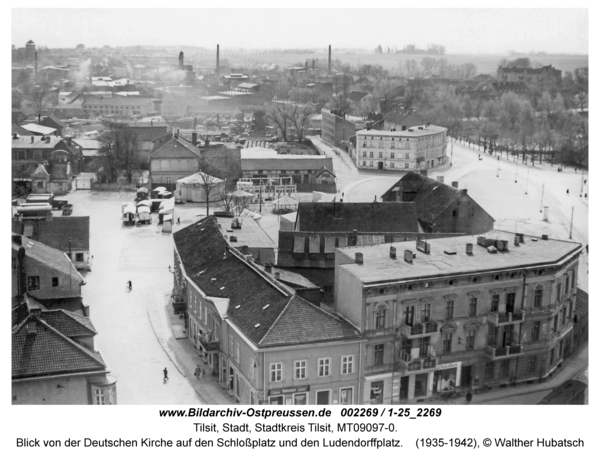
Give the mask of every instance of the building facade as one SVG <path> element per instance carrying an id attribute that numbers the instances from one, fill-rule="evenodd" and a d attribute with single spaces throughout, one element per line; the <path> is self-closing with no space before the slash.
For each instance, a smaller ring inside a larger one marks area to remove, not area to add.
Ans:
<path id="1" fill-rule="evenodd" d="M 321 109 L 321 137 L 327 142 L 335 146 L 339 146 L 343 142 L 347 142 L 351 137 L 355 135 L 355 124 L 343 118 L 334 110 Z"/>
<path id="2" fill-rule="evenodd" d="M 425 125 L 407 129 L 403 131 L 363 130 L 356 132 L 356 166 L 361 169 L 404 171 L 416 171 L 430 169 L 445 163 L 447 159 L 446 151 L 447 141 L 446 136 L 447 132 L 446 128 L 430 125 Z"/>
<path id="3" fill-rule="evenodd" d="M 362 403 L 405 403 L 459 392 L 500 387 L 543 380 L 551 374 L 563 360 L 571 346 L 577 278 L 578 259 L 582 249 L 578 243 L 494 231 L 478 238 L 475 245 L 472 237 L 460 237 L 368 247 L 336 249 L 335 310 L 357 326 L 368 339 L 363 349 L 364 359 Z M 438 267 L 442 262 L 445 266 L 442 273 Z"/>
<path id="4" fill-rule="evenodd" d="M 562 71 L 561 71 L 549 65 L 540 68 L 498 67 L 497 74 L 497 81 L 504 83 L 522 83 L 540 85 L 547 84 L 560 85 L 562 80 Z"/>
<path id="5" fill-rule="evenodd" d="M 170 136 L 166 136 L 155 142 L 155 147 L 149 157 L 151 189 L 162 185 L 170 191 L 175 191 L 177 180 L 184 178 L 199 171 L 200 167 L 200 150 L 190 142 L 180 136 L 176 131 Z"/>

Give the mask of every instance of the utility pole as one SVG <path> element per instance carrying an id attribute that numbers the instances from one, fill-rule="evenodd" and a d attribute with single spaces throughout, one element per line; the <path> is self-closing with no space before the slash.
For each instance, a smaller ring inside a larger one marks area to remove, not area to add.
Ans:
<path id="1" fill-rule="evenodd" d="M 499 177 L 500 163 L 500 158 L 498 155 L 497 160 L 498 160 L 497 163 L 497 177 Z"/>
<path id="2" fill-rule="evenodd" d="M 540 207 L 540 212 L 542 212 L 544 197 L 544 191 L 545 183 L 543 183 L 542 190 L 541 202 Z"/>
<path id="3" fill-rule="evenodd" d="M 529 172 L 529 168 L 527 171 L 526 189 L 525 195 L 526 194 L 527 196 L 528 192 L 528 186 Z"/>
<path id="4" fill-rule="evenodd" d="M 516 183 L 517 183 L 518 173 L 518 162 L 519 161 L 515 162 L 516 167 L 515 182 Z"/>
<path id="5" fill-rule="evenodd" d="M 573 221 L 574 209 L 574 205 L 572 208 L 571 222 L 570 225 L 570 230 L 569 239 L 572 239 L 572 233 Z"/>

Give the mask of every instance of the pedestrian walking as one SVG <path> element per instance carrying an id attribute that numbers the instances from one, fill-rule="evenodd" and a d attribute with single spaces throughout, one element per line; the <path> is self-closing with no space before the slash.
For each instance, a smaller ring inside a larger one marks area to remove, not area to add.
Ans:
<path id="1" fill-rule="evenodd" d="M 466 395 L 466 400 L 467 404 L 471 404 L 470 403 L 472 399 L 472 394 L 470 390 Z"/>
<path id="2" fill-rule="evenodd" d="M 166 366 L 163 371 L 164 375 L 163 381 L 165 382 L 169 379 L 168 376 L 168 372 Z"/>
<path id="3" fill-rule="evenodd" d="M 202 368 L 201 371 L 201 376 L 204 381 L 205 377 L 206 372 L 204 368 Z"/>
<path id="4" fill-rule="evenodd" d="M 566 192 L 567 196 L 569 193 L 569 189 L 567 189 Z"/>
<path id="5" fill-rule="evenodd" d="M 127 283 L 127 285 L 130 292 L 132 289 L 132 283 L 130 279 Z"/>
<path id="6" fill-rule="evenodd" d="M 178 225 L 180 225 L 180 217 L 178 217 L 176 223 Z"/>
<path id="7" fill-rule="evenodd" d="M 201 373 L 201 369 L 199 365 L 198 364 L 194 372 L 194 376 L 198 379 L 200 378 Z"/>

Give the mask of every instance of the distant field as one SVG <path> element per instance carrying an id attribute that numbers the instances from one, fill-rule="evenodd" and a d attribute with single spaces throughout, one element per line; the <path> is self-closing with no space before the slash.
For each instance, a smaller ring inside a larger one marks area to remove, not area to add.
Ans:
<path id="1" fill-rule="evenodd" d="M 230 54 L 221 52 L 221 58 L 228 59 L 233 66 L 244 66 L 256 63 L 274 63 L 284 67 L 296 63 L 304 63 L 307 59 L 311 60 L 315 58 L 327 62 L 327 53 L 307 54 L 279 54 L 275 53 L 239 54 Z M 378 64 L 390 70 L 395 69 L 406 60 L 413 59 L 419 62 L 424 55 L 384 54 L 339 54 L 334 52 L 331 59 L 338 59 L 345 63 L 355 66 L 363 64 Z M 460 64 L 472 61 L 477 67 L 479 73 L 495 74 L 498 62 L 504 58 L 510 59 L 515 57 L 500 55 L 450 55 L 442 56 L 452 64 Z M 588 55 L 548 55 L 546 56 L 531 56 L 530 60 L 539 62 L 544 65 L 550 64 L 562 71 L 572 71 L 577 68 L 588 65 Z M 214 56 L 207 56 L 207 65 L 214 65 Z"/>

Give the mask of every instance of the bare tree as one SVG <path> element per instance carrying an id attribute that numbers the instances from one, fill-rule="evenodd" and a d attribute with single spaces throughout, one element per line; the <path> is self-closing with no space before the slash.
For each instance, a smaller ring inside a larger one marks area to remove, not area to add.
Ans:
<path id="1" fill-rule="evenodd" d="M 220 193 L 221 184 L 223 180 L 220 179 L 208 174 L 201 170 L 197 173 L 201 179 L 200 186 L 204 192 L 205 198 L 207 216 L 209 215 L 210 209 L 210 202 L 212 197 L 214 197 Z"/>
<path id="2" fill-rule="evenodd" d="M 287 104 L 281 103 L 273 103 L 268 105 L 266 111 L 266 115 L 268 122 L 274 124 L 282 136 L 284 141 L 287 142 L 288 140 L 289 118 Z"/>
<path id="3" fill-rule="evenodd" d="M 295 128 L 299 142 L 303 141 L 304 133 L 310 117 L 314 111 L 312 105 L 310 104 L 301 105 L 297 104 L 291 104 L 288 108 L 286 113 L 292 126 Z"/>
<path id="4" fill-rule="evenodd" d="M 106 158 L 107 170 L 110 182 L 115 182 L 117 178 L 120 167 L 119 148 L 120 150 L 120 138 L 116 131 L 111 129 L 112 130 L 106 130 L 98 139 L 101 145 L 99 153 Z"/>
<path id="5" fill-rule="evenodd" d="M 344 74 L 338 76 L 334 76 L 332 81 L 333 93 L 331 104 L 334 109 L 338 111 L 338 115 L 344 119 L 350 110 L 350 102 L 348 98 L 350 82 L 350 76 L 344 73 Z"/>
<path id="6" fill-rule="evenodd" d="M 37 114 L 39 122 L 41 119 L 41 115 L 49 106 L 53 105 L 56 98 L 56 89 L 49 83 L 44 81 L 39 84 L 26 84 L 23 88 L 23 96 Z"/>

